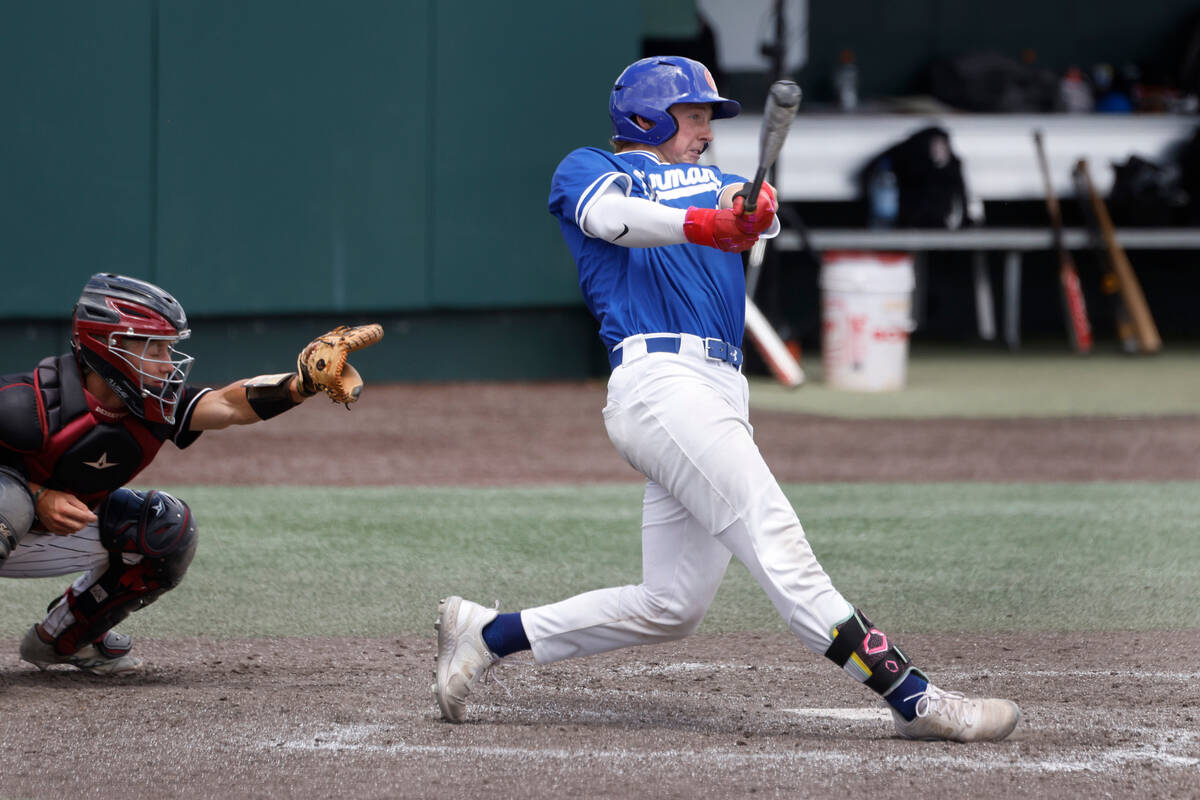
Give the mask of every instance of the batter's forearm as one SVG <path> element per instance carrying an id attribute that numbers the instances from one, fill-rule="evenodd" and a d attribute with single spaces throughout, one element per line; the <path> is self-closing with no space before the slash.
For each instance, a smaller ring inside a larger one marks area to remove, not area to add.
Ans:
<path id="1" fill-rule="evenodd" d="M 652 247 L 684 243 L 690 241 L 685 232 L 686 210 L 662 205 L 643 198 L 627 197 L 615 183 L 607 191 L 594 201 L 581 221 L 583 231 L 588 235 L 625 247 Z M 730 208 L 733 196 L 744 184 L 736 184 L 726 187 L 720 197 L 719 208 Z M 772 238 L 780 232 L 780 225 L 777 218 L 773 218 L 770 227 L 759 235 L 763 238 Z"/>

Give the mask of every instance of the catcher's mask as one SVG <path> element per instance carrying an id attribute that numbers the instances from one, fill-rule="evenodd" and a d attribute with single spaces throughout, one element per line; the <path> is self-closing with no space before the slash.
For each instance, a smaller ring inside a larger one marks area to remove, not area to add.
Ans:
<path id="1" fill-rule="evenodd" d="M 742 110 L 738 102 L 720 96 L 709 70 L 700 62 L 680 56 L 664 56 L 642 59 L 627 67 L 617 79 L 610 96 L 610 115 L 613 125 L 613 139 L 657 146 L 670 139 L 677 131 L 677 123 L 669 112 L 671 106 L 678 103 L 703 103 L 712 105 L 714 119 L 732 118 Z M 635 114 L 653 123 L 651 129 L 643 130 L 634 119 Z"/>
<path id="2" fill-rule="evenodd" d="M 82 364 L 98 374 L 134 414 L 150 422 L 173 424 L 185 381 L 195 359 L 175 349 L 174 345 L 190 336 L 185 313 L 175 297 L 155 285 L 129 277 L 108 273 L 97 273 L 89 279 L 74 309 L 72 324 L 72 348 Z"/>

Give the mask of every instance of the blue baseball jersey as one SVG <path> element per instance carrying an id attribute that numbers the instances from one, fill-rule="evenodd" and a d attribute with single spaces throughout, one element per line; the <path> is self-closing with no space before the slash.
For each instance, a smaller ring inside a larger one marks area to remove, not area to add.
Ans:
<path id="1" fill-rule="evenodd" d="M 716 166 L 662 163 L 652 152 L 634 151 L 615 154 L 596 148 L 579 148 L 565 157 L 553 175 L 548 210 L 558 219 L 565 240 L 578 267 L 580 285 L 586 304 L 600 324 L 600 337 L 609 350 L 629 335 L 644 333 L 688 333 L 704 337 L 715 337 L 740 347 L 744 331 L 745 279 L 741 255 L 689 243 L 645 248 L 626 248 L 585 234 L 579 225 L 590 205 L 614 183 L 630 196 L 681 209 L 691 207 L 716 208 L 719 194 L 727 185 L 747 182 L 744 177 L 723 174 Z"/>

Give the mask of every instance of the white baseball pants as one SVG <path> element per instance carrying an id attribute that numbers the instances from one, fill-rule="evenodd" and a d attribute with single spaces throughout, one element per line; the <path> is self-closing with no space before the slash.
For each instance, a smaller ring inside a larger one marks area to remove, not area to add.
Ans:
<path id="1" fill-rule="evenodd" d="M 590 591 L 553 604 L 523 610 L 522 620 L 536 660 L 541 663 L 685 637 L 696 630 L 712 602 L 733 554 L 749 569 L 788 626 L 810 650 L 822 655 L 832 642 L 831 629 L 854 611 L 837 591 L 812 552 L 796 514 L 755 445 L 748 419 L 748 384 L 739 369 L 708 358 L 701 338 L 684 334 L 680 353 L 646 353 L 643 336 L 626 339 L 624 362 L 611 373 L 604 416 L 609 437 L 624 458 L 647 477 L 642 521 L 643 573 L 641 584 Z"/>

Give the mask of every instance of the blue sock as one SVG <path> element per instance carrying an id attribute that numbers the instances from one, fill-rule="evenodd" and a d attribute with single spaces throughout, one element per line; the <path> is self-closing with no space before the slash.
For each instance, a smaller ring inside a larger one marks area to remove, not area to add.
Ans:
<path id="1" fill-rule="evenodd" d="M 884 699 L 906 720 L 910 721 L 915 718 L 917 701 L 928 685 L 928 681 L 922 673 L 915 669 L 910 669 L 907 673 L 895 687 L 888 692 Z"/>
<path id="2" fill-rule="evenodd" d="M 502 658 L 515 652 L 532 649 L 523 627 L 519 612 L 500 614 L 482 630 L 482 636 L 486 645 L 495 656 Z"/>

